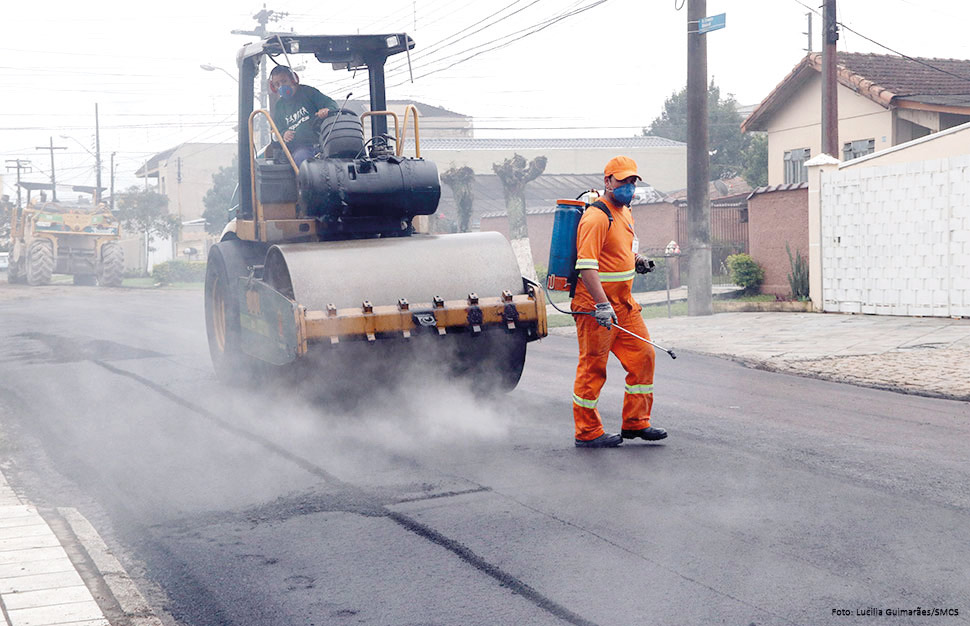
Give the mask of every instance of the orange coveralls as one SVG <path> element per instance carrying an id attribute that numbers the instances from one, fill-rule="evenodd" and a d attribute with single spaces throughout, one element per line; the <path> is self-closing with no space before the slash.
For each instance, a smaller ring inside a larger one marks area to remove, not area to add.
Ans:
<path id="1" fill-rule="evenodd" d="M 579 360 L 574 387 L 573 406 L 576 439 L 586 441 L 604 434 L 597 403 L 601 389 L 606 380 L 606 371 L 609 353 L 613 352 L 627 372 L 622 414 L 622 429 L 638 430 L 649 427 L 653 398 L 653 384 L 655 364 L 655 352 L 653 347 L 615 328 L 608 329 L 601 327 L 591 315 L 576 315 L 575 319 L 579 346 Z M 641 313 L 641 306 L 632 298 L 632 285 L 635 274 L 634 226 L 632 212 L 628 207 L 616 206 L 603 196 L 599 200 L 608 206 L 613 217 L 612 227 L 606 214 L 596 206 L 586 209 L 578 225 L 576 270 L 596 269 L 608 299 L 617 316 L 619 325 L 647 339 L 649 335 Z M 571 307 L 571 311 L 592 311 L 596 304 L 580 278 Z"/>

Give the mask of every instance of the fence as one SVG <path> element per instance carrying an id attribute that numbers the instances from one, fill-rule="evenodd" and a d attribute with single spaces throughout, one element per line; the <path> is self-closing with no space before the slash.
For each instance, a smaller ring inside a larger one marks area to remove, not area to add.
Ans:
<path id="1" fill-rule="evenodd" d="M 711 258 L 712 266 L 712 284 L 728 284 L 732 281 L 725 261 L 729 255 L 749 252 L 748 228 L 748 212 L 746 199 L 726 198 L 712 201 L 710 213 Z M 687 206 L 678 206 L 677 219 L 678 242 L 689 242 L 687 223 Z M 688 246 L 680 245 L 684 254 L 680 258 L 680 270 L 686 273 L 688 264 L 689 254 Z"/>

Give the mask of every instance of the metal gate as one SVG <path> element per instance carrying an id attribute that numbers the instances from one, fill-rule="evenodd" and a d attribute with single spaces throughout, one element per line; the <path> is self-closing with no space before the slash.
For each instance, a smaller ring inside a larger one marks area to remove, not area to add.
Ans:
<path id="1" fill-rule="evenodd" d="M 723 198 L 712 201 L 710 213 L 711 258 L 712 262 L 712 284 L 730 284 L 730 273 L 726 265 L 726 258 L 732 254 L 749 253 L 748 234 L 748 221 L 747 198 L 745 196 L 740 198 Z M 678 239 L 683 255 L 679 258 L 681 275 L 685 276 L 688 269 L 689 249 L 687 222 L 687 203 L 678 203 L 677 220 Z"/>

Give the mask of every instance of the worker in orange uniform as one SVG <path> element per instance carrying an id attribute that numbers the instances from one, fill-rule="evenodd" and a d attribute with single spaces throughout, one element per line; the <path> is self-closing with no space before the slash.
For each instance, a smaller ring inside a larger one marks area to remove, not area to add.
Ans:
<path id="1" fill-rule="evenodd" d="M 576 447 L 617 447 L 625 439 L 661 440 L 668 436 L 664 429 L 651 426 L 655 353 L 652 346 L 613 327 L 614 322 L 633 333 L 649 339 L 640 306 L 631 295 L 634 274 L 650 271 L 652 264 L 639 254 L 632 213 L 630 207 L 638 177 L 636 161 L 624 156 L 618 156 L 609 161 L 604 170 L 605 193 L 599 200 L 606 209 L 593 205 L 585 211 L 578 225 L 576 268 L 581 275 L 571 307 L 573 312 L 592 311 L 593 315 L 575 315 L 579 348 L 579 359 L 573 397 Z M 621 434 L 605 434 L 597 407 L 600 391 L 606 380 L 607 361 L 612 350 L 627 372 L 622 414 Z"/>

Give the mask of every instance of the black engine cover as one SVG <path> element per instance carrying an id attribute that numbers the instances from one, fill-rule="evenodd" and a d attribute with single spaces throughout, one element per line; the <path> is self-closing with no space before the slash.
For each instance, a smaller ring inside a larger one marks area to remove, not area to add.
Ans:
<path id="1" fill-rule="evenodd" d="M 375 159 L 356 159 L 336 158 L 310 159 L 301 164 L 298 177 L 298 211 L 301 216 L 334 220 L 343 217 L 357 220 L 369 218 L 410 220 L 413 216 L 434 214 L 440 198 L 440 185 L 436 166 L 433 162 L 420 159 L 389 156 Z"/>

